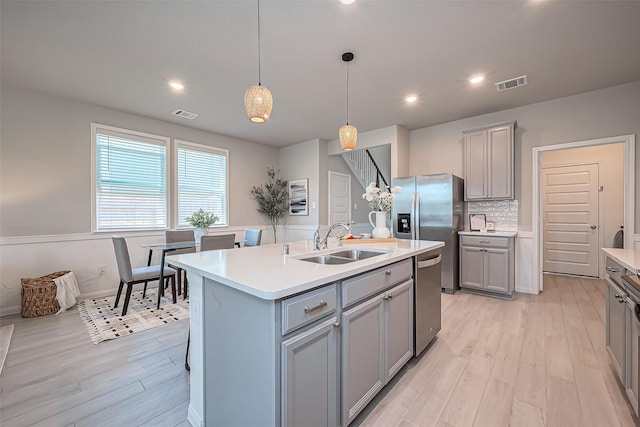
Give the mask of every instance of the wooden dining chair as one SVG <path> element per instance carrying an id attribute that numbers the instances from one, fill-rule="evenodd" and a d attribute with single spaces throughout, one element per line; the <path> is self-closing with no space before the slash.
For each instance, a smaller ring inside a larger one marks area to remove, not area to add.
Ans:
<path id="1" fill-rule="evenodd" d="M 231 234 L 219 235 L 203 235 L 201 239 L 200 249 L 201 253 L 203 251 L 223 249 L 233 249 L 235 241 L 235 234 Z"/>
<path id="2" fill-rule="evenodd" d="M 114 306 L 114 308 L 117 308 L 124 285 L 126 284 L 127 288 L 122 312 L 122 316 L 126 315 L 132 290 L 133 284 L 146 283 L 155 280 L 159 280 L 160 276 L 161 268 L 163 268 L 163 277 L 171 282 L 173 301 L 174 305 L 177 302 L 175 282 L 176 270 L 166 266 L 154 265 L 136 268 L 132 268 L 128 248 L 125 238 L 120 236 L 112 236 L 112 240 L 114 247 L 120 279 L 119 286 Z M 157 292 L 161 292 L 162 283 L 159 283 Z"/>
<path id="3" fill-rule="evenodd" d="M 261 241 L 261 239 L 262 229 L 247 229 L 245 230 L 244 239 L 245 240 L 244 245 L 246 247 L 255 246 L 259 246 Z"/>
<path id="4" fill-rule="evenodd" d="M 176 255 L 196 252 L 194 230 L 165 230 L 165 243 L 189 242 L 193 242 L 194 246 L 190 248 L 180 249 L 175 250 L 168 253 L 170 255 Z M 172 265 L 167 261 L 167 265 L 172 268 L 176 269 L 177 273 L 177 291 L 178 295 L 183 295 L 183 299 L 186 299 L 188 294 L 187 287 L 188 289 L 188 280 L 186 270 L 176 266 Z M 184 282 L 184 293 L 182 290 Z"/>

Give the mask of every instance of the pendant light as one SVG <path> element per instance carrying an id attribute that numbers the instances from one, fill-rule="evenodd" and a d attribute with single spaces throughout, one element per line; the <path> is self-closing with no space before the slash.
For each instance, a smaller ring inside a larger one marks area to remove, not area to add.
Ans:
<path id="1" fill-rule="evenodd" d="M 341 148 L 345 151 L 350 151 L 355 149 L 357 140 L 357 130 L 355 126 L 349 124 L 348 119 L 349 106 L 348 101 L 348 94 L 349 96 L 348 86 L 349 82 L 348 63 L 353 60 L 354 56 L 353 52 L 345 52 L 342 56 L 342 60 L 347 63 L 346 80 L 346 111 L 347 119 L 346 124 L 339 129 L 339 137 Z"/>
<path id="2" fill-rule="evenodd" d="M 258 18 L 258 75 L 258 85 L 255 85 L 248 88 L 245 93 L 244 102 L 245 109 L 247 116 L 252 123 L 262 124 L 267 122 L 271 114 L 273 102 L 272 96 L 269 90 L 265 87 L 261 85 L 261 69 L 260 46 L 260 1 L 258 0 L 257 14 Z"/>

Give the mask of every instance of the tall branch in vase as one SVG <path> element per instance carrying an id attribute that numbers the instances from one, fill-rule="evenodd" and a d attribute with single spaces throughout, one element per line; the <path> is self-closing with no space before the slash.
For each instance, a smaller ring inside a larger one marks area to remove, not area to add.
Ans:
<path id="1" fill-rule="evenodd" d="M 267 182 L 263 185 L 252 187 L 251 192 L 252 197 L 257 201 L 258 205 L 257 211 L 268 218 L 272 227 L 274 235 L 274 242 L 277 242 L 277 228 L 281 218 L 287 215 L 289 207 L 288 182 L 277 177 L 280 171 L 271 167 L 267 167 L 267 174 L 269 178 Z"/>

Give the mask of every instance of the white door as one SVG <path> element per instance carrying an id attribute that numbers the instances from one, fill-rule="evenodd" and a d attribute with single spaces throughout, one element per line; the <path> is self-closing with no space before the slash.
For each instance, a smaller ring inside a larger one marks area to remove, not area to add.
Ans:
<path id="1" fill-rule="evenodd" d="M 329 171 L 328 185 L 329 191 L 329 207 L 328 224 L 334 224 L 338 222 L 345 223 L 351 219 L 350 210 L 351 179 L 350 175 Z"/>
<path id="2" fill-rule="evenodd" d="M 542 197 L 543 201 L 543 239 L 544 257 L 543 268 L 545 272 L 550 272 L 598 277 L 599 217 L 598 193 L 599 181 L 599 173 L 598 164 L 584 164 L 586 165 L 551 167 L 543 169 Z"/>

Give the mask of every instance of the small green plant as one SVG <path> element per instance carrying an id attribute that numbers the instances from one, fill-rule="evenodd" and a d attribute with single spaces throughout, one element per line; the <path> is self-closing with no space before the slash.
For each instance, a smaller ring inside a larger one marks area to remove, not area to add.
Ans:
<path id="1" fill-rule="evenodd" d="M 258 203 L 258 212 L 269 219 L 274 233 L 274 242 L 277 242 L 276 232 L 280 219 L 284 217 L 288 212 L 289 206 L 289 198 L 287 181 L 281 179 L 277 176 L 280 171 L 271 167 L 267 167 L 267 174 L 269 178 L 267 182 L 263 185 L 257 186 L 253 186 L 250 192 L 252 196 Z"/>
<path id="2" fill-rule="evenodd" d="M 206 228 L 216 223 L 220 218 L 211 212 L 204 211 L 202 208 L 197 211 L 193 213 L 190 217 L 184 218 L 188 223 L 197 228 Z"/>

